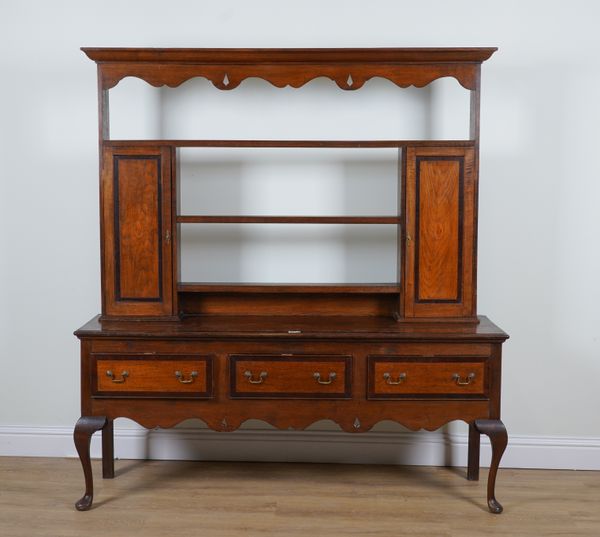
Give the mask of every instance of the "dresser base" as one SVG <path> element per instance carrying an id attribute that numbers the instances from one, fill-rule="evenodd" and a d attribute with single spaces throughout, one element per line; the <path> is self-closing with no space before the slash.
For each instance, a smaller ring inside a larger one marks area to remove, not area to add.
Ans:
<path id="1" fill-rule="evenodd" d="M 113 420 L 124 416 L 148 428 L 174 426 L 187 419 L 201 419 L 211 429 L 223 432 L 236 430 L 248 419 L 259 419 L 283 430 L 301 430 L 322 419 L 334 420 L 345 432 L 366 433 L 379 422 L 390 419 L 412 430 L 435 430 L 458 419 L 469 424 L 468 480 L 479 479 L 480 434 L 488 435 L 493 449 L 488 482 L 488 507 L 493 514 L 503 511 L 494 494 L 497 472 L 508 438 L 500 417 L 501 346 L 507 335 L 482 316 L 479 323 L 397 323 L 391 320 L 310 319 L 221 319 L 218 331 L 213 319 L 186 319 L 176 322 L 101 322 L 96 318 L 76 333 L 81 340 L 82 415 L 75 428 L 74 439 L 84 471 L 86 491 L 75 507 L 79 510 L 90 509 L 93 499 L 93 483 L 89 452 L 91 435 L 102 430 L 103 478 L 114 478 Z M 291 327 L 283 332 L 280 322 Z"/>

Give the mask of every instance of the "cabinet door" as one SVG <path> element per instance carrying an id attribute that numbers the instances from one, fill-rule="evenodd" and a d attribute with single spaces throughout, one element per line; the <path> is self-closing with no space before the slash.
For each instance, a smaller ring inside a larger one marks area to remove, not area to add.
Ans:
<path id="1" fill-rule="evenodd" d="M 470 147 L 409 148 L 404 157 L 405 184 L 404 313 L 404 317 L 471 317 L 475 315 L 474 269 L 475 249 L 476 172 L 474 166 L 474 149 Z"/>
<path id="2" fill-rule="evenodd" d="M 102 206 L 103 314 L 109 316 L 169 316 L 173 314 L 172 234 L 171 211 L 171 156 L 169 148 L 118 148 L 106 147 L 103 152 L 101 187 Z"/>

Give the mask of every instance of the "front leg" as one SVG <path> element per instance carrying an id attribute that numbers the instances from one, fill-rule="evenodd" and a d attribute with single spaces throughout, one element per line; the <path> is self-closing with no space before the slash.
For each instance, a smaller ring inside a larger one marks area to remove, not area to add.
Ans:
<path id="1" fill-rule="evenodd" d="M 495 483 L 498 469 L 501 458 L 506 448 L 508 440 L 507 432 L 503 423 L 499 420 L 480 419 L 474 422 L 475 427 L 481 434 L 485 434 L 489 437 L 492 449 L 492 455 L 488 477 L 487 494 L 487 500 L 490 511 L 495 514 L 500 514 L 503 510 L 503 506 L 495 499 Z"/>
<path id="2" fill-rule="evenodd" d="M 90 448 L 91 438 L 94 432 L 103 429 L 107 422 L 106 416 L 83 416 L 78 421 L 74 430 L 74 441 L 83 469 L 85 480 L 85 493 L 83 497 L 75 503 L 76 510 L 83 511 L 87 510 L 91 507 L 93 499 L 93 477 L 90 456 Z"/>

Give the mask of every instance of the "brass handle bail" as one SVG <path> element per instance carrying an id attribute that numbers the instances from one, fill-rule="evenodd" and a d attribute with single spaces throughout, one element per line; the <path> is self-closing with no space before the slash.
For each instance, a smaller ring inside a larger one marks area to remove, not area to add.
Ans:
<path id="1" fill-rule="evenodd" d="M 265 371 L 261 371 L 259 374 L 259 378 L 254 380 L 254 376 L 252 372 L 248 370 L 244 371 L 244 375 L 247 379 L 249 383 L 254 384 L 261 384 L 268 375 L 269 374 Z"/>
<path id="2" fill-rule="evenodd" d="M 198 372 L 196 371 L 192 371 L 189 379 L 184 379 L 184 376 L 181 371 L 175 371 L 175 376 L 179 381 L 180 383 L 185 384 L 189 384 L 193 382 L 198 376 Z"/>
<path id="3" fill-rule="evenodd" d="M 383 377 L 388 385 L 398 385 L 402 383 L 406 380 L 407 375 L 404 372 L 399 374 L 397 380 L 393 380 L 392 377 L 391 373 L 387 372 L 384 372 Z"/>
<path id="4" fill-rule="evenodd" d="M 471 371 L 466 378 L 466 380 L 462 380 L 460 374 L 456 373 L 452 376 L 452 379 L 455 380 L 456 384 L 462 386 L 470 385 L 475 378 L 476 374 L 472 372 Z"/>
<path id="5" fill-rule="evenodd" d="M 115 376 L 112 370 L 108 370 L 106 371 L 106 375 L 110 378 L 113 383 L 124 383 L 129 374 L 126 370 L 122 371 L 121 376 L 120 378 L 115 377 Z"/>
<path id="6" fill-rule="evenodd" d="M 322 380 L 319 372 L 313 372 L 313 377 L 319 384 L 324 385 L 328 385 L 330 384 L 336 379 L 337 375 L 335 372 L 330 372 L 328 376 L 328 380 Z"/>

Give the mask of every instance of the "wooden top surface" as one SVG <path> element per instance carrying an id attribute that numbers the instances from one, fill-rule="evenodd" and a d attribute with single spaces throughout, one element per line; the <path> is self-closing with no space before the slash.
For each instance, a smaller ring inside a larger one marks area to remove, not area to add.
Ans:
<path id="1" fill-rule="evenodd" d="M 98 63 L 105 62 L 214 63 L 286 63 L 295 62 L 328 63 L 360 62 L 375 63 L 408 63 L 449 62 L 453 63 L 470 62 L 480 63 L 488 59 L 498 49 L 494 47 L 430 48 L 124 48 L 82 47 L 81 49 L 89 58 Z"/>
<path id="2" fill-rule="evenodd" d="M 509 336 L 484 316 L 479 316 L 479 323 L 447 322 L 398 322 L 391 318 L 374 317 L 256 316 L 191 316 L 178 321 L 122 321 L 108 320 L 100 321 L 100 316 L 96 316 L 74 333 L 78 338 L 95 337 L 111 337 L 173 339 L 262 339 L 266 338 L 303 339 L 369 339 L 402 340 L 426 339 L 443 341 L 456 340 L 462 341 L 479 340 L 504 341 Z"/>

